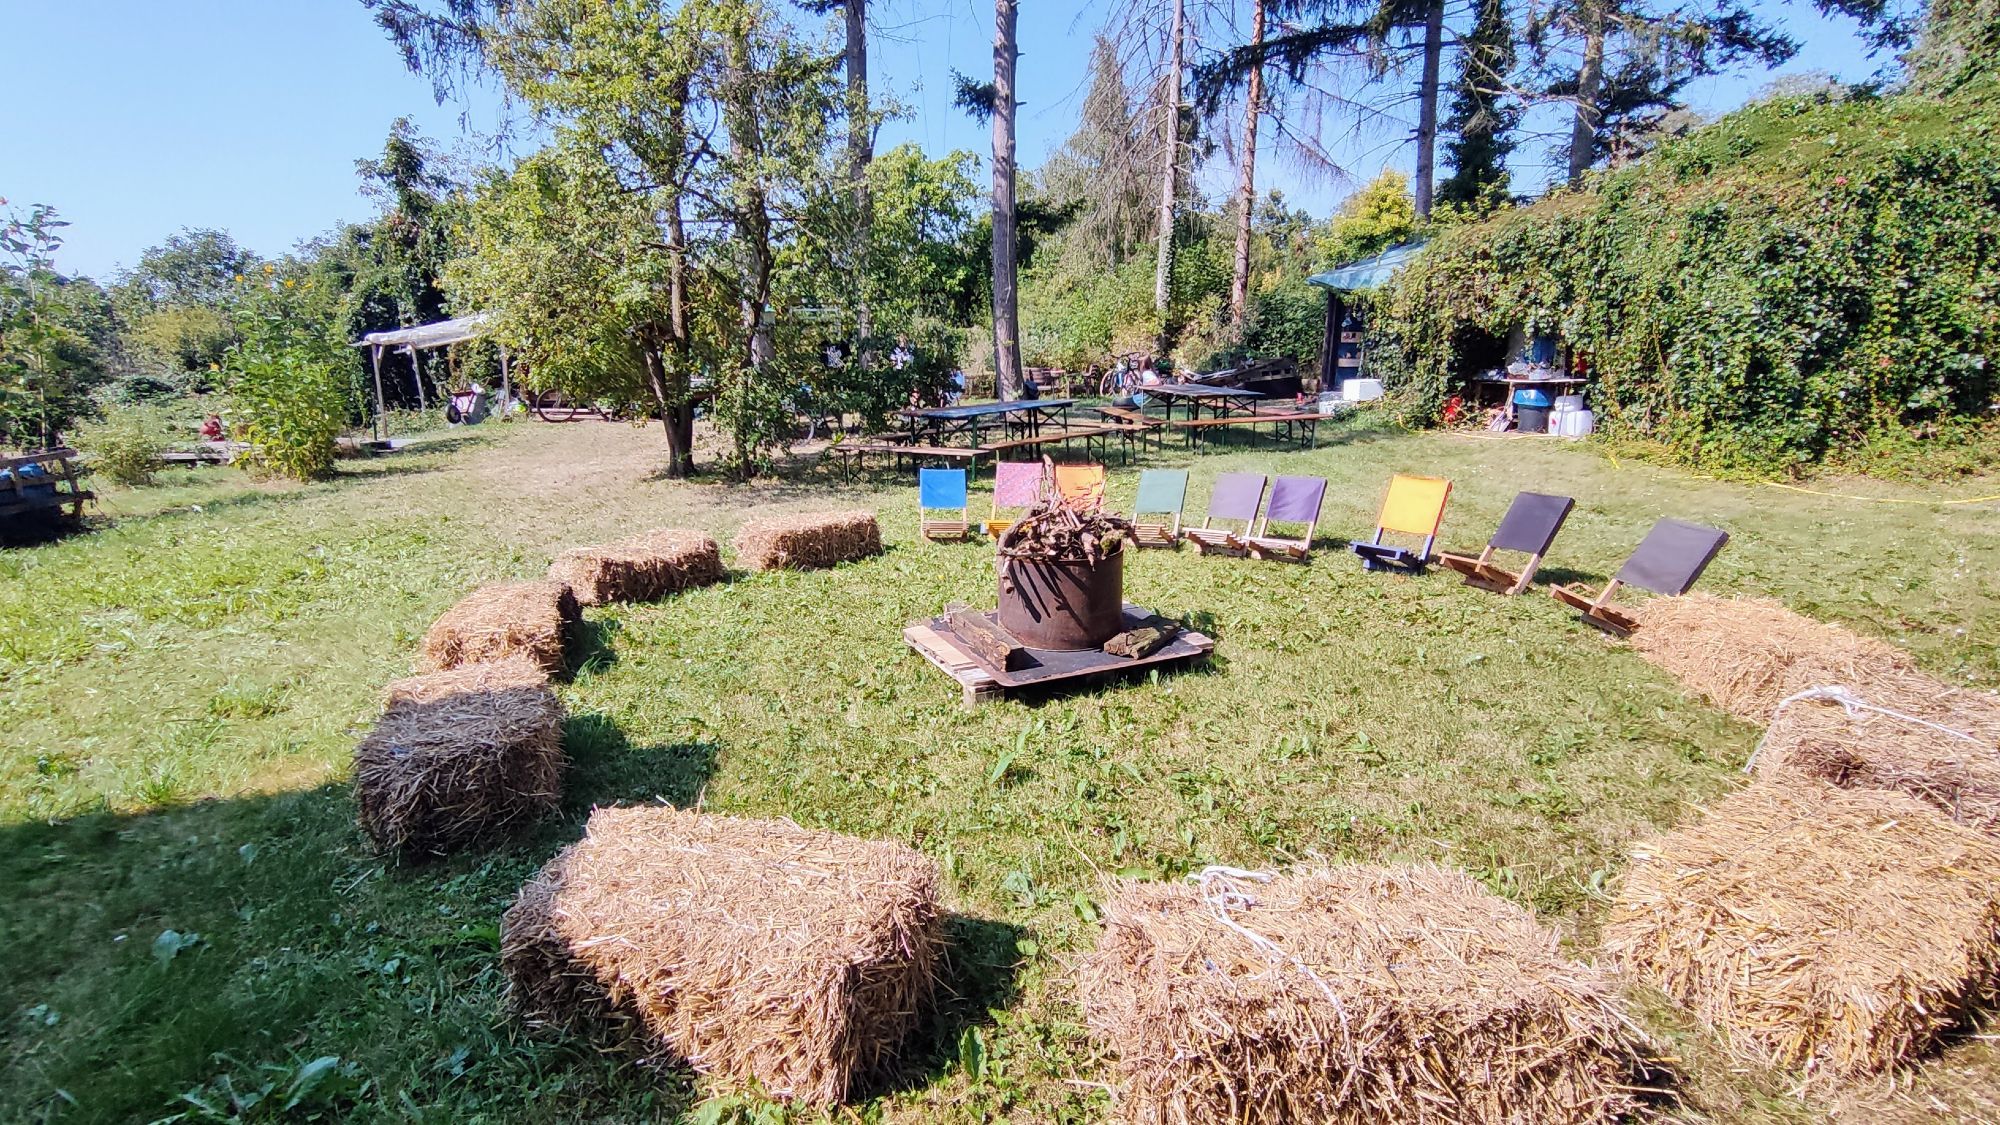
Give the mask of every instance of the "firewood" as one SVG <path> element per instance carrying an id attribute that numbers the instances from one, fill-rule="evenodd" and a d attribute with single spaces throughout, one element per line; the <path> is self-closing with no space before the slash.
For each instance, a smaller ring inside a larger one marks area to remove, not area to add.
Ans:
<path id="1" fill-rule="evenodd" d="M 1150 655 L 1169 644 L 1181 631 L 1180 626 L 1163 618 L 1153 617 L 1139 627 L 1119 634 L 1106 641 L 1101 650 L 1110 655 L 1138 659 Z"/>
<path id="2" fill-rule="evenodd" d="M 1018 670 L 1026 664 L 1028 659 L 1025 649 L 1018 641 L 987 616 L 960 602 L 951 602 L 945 608 L 946 623 L 959 643 L 976 657 L 995 668 L 1006 671 Z"/>

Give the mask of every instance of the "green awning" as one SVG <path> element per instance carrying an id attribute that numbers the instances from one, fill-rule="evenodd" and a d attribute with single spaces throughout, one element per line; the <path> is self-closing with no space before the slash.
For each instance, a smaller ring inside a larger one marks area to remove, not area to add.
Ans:
<path id="1" fill-rule="evenodd" d="M 1424 242 L 1414 242 L 1395 246 L 1374 256 L 1340 266 L 1332 270 L 1310 276 L 1307 283 L 1339 292 L 1349 292 L 1373 288 L 1386 282 L 1394 272 L 1415 256 L 1422 249 Z"/>

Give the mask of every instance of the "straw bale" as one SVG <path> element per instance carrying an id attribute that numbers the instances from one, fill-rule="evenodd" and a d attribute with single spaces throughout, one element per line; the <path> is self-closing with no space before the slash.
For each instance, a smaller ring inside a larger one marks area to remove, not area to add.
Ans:
<path id="1" fill-rule="evenodd" d="M 597 605 L 615 602 L 656 600 L 676 592 L 721 581 L 725 574 L 716 540 L 698 530 L 656 529 L 611 544 L 565 550 L 550 565 L 549 579 L 568 583 L 582 605 Z"/>
<path id="2" fill-rule="evenodd" d="M 1991 709 L 1995 736 L 2000 738 L 2000 707 L 1988 697 L 1960 691 L 1920 671 L 1907 653 L 1888 643 L 1800 615 L 1771 600 L 1692 594 L 1680 597 L 1651 599 L 1643 604 L 1641 629 L 1632 636 L 1633 649 L 1723 710 L 1758 725 L 1768 724 L 1781 700 L 1815 686 L 1843 686 L 1875 705 L 1934 718 L 1986 702 Z"/>
<path id="3" fill-rule="evenodd" d="M 732 1087 L 756 1081 L 774 1098 L 819 1105 L 843 1101 L 856 1077 L 885 1069 L 928 1002 L 943 934 L 937 865 L 908 847 L 801 828 L 789 821 L 744 819 L 657 807 L 594 810 L 584 838 L 549 862 L 503 918 L 501 955 L 514 1005 L 533 1023 L 573 1023 L 622 1030 L 650 1053 L 680 1060 Z"/>
<path id="4" fill-rule="evenodd" d="M 410 680 L 355 751 L 355 782 L 360 826 L 380 848 L 391 851 L 439 854 L 499 833 L 551 811 L 559 805 L 565 757 L 561 745 L 562 705 L 548 685 L 499 686 L 520 673 L 504 669 L 488 673 L 495 686 L 448 692 L 433 678 L 412 688 Z"/>
<path id="5" fill-rule="evenodd" d="M 1637 849 L 1604 929 L 1604 951 L 1687 1007 L 1739 1054 L 1763 1065 L 1802 1069 L 1808 1077 L 1858 1077 L 1904 1063 L 1993 994 L 2000 957 L 2000 844 L 1952 823 L 1923 802 L 1883 790 L 1842 790 L 1804 778 L 1778 784 L 1760 781 L 1720 802 L 1701 820 Z"/>
<path id="6" fill-rule="evenodd" d="M 384 708 L 401 703 L 414 704 L 433 703 L 453 695 L 544 687 L 549 684 L 549 673 L 535 660 L 524 654 L 515 654 L 495 661 L 460 665 L 450 669 L 394 680 L 384 689 Z"/>
<path id="7" fill-rule="evenodd" d="M 743 524 L 733 544 L 740 562 L 754 570 L 824 568 L 882 553 L 883 547 L 875 515 L 865 509 L 762 517 Z"/>
<path id="8" fill-rule="evenodd" d="M 1080 964 L 1077 980 L 1088 1029 L 1114 1053 L 1119 1109 L 1126 1121 L 1155 1125 L 1201 1122 L 1506 1122 L 1531 1125 L 1612 1120 L 1635 1108 L 1633 1081 L 1649 1043 L 1621 1011 L 1610 974 L 1560 957 L 1555 934 L 1460 871 L 1438 867 L 1349 866 L 1281 874 L 1263 882 L 1211 869 L 1198 884 L 1126 883 L 1109 901 L 1100 943 Z"/>
<path id="9" fill-rule="evenodd" d="M 1976 743 L 1899 717 L 1864 711 L 1850 713 L 1832 700 L 1803 700 L 1785 707 L 1772 722 L 1754 762 L 1759 776 L 1774 779 L 1800 775 L 1841 787 L 1895 790 L 1930 804 L 1960 824 L 2000 837 L 2000 740 L 1992 732 L 2000 729 L 2000 706 L 1993 706 L 1994 720 L 1985 719 L 1973 704 L 1987 697 L 1963 691 L 1958 712 L 1932 720 L 1980 739 Z"/>
<path id="10" fill-rule="evenodd" d="M 516 654 L 526 655 L 552 674 L 562 669 L 565 633 L 580 617 L 576 599 L 567 585 L 552 580 L 492 583 L 478 588 L 442 614 L 429 630 L 422 643 L 421 671 L 442 671 L 465 664 L 494 662 Z"/>

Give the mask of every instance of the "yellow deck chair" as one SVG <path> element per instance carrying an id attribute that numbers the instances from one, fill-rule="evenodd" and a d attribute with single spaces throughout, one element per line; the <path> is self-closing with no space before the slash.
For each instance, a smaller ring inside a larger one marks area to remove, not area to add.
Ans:
<path id="1" fill-rule="evenodd" d="M 1393 477 L 1381 508 L 1374 537 L 1369 543 L 1355 543 L 1351 546 L 1369 571 L 1391 569 L 1416 574 L 1423 573 L 1430 558 L 1452 486 L 1448 479 L 1398 474 Z M 1423 538 L 1423 545 L 1415 550 L 1382 542 L 1384 535 L 1390 533 Z"/>
<path id="2" fill-rule="evenodd" d="M 1066 500 L 1084 499 L 1092 509 L 1102 506 L 1106 480 L 1105 465 L 1093 463 L 1053 465 L 1053 482 L 1058 494 Z"/>

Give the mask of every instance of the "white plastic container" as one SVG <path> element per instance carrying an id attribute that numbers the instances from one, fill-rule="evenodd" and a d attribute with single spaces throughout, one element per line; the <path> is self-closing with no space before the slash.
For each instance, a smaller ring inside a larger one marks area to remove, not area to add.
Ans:
<path id="1" fill-rule="evenodd" d="M 1586 409 L 1584 398 L 1583 394 L 1568 394 L 1555 397 L 1554 410 L 1561 411 L 1581 411 Z"/>
<path id="2" fill-rule="evenodd" d="M 1367 378 L 1352 378 L 1341 383 L 1341 392 L 1344 400 L 1350 402 L 1366 402 L 1383 397 L 1384 389 L 1380 380 Z"/>
<path id="3" fill-rule="evenodd" d="M 1560 437 L 1576 439 L 1588 436 L 1594 432 L 1594 413 L 1588 409 L 1566 410 L 1551 416 L 1551 430 Z"/>

